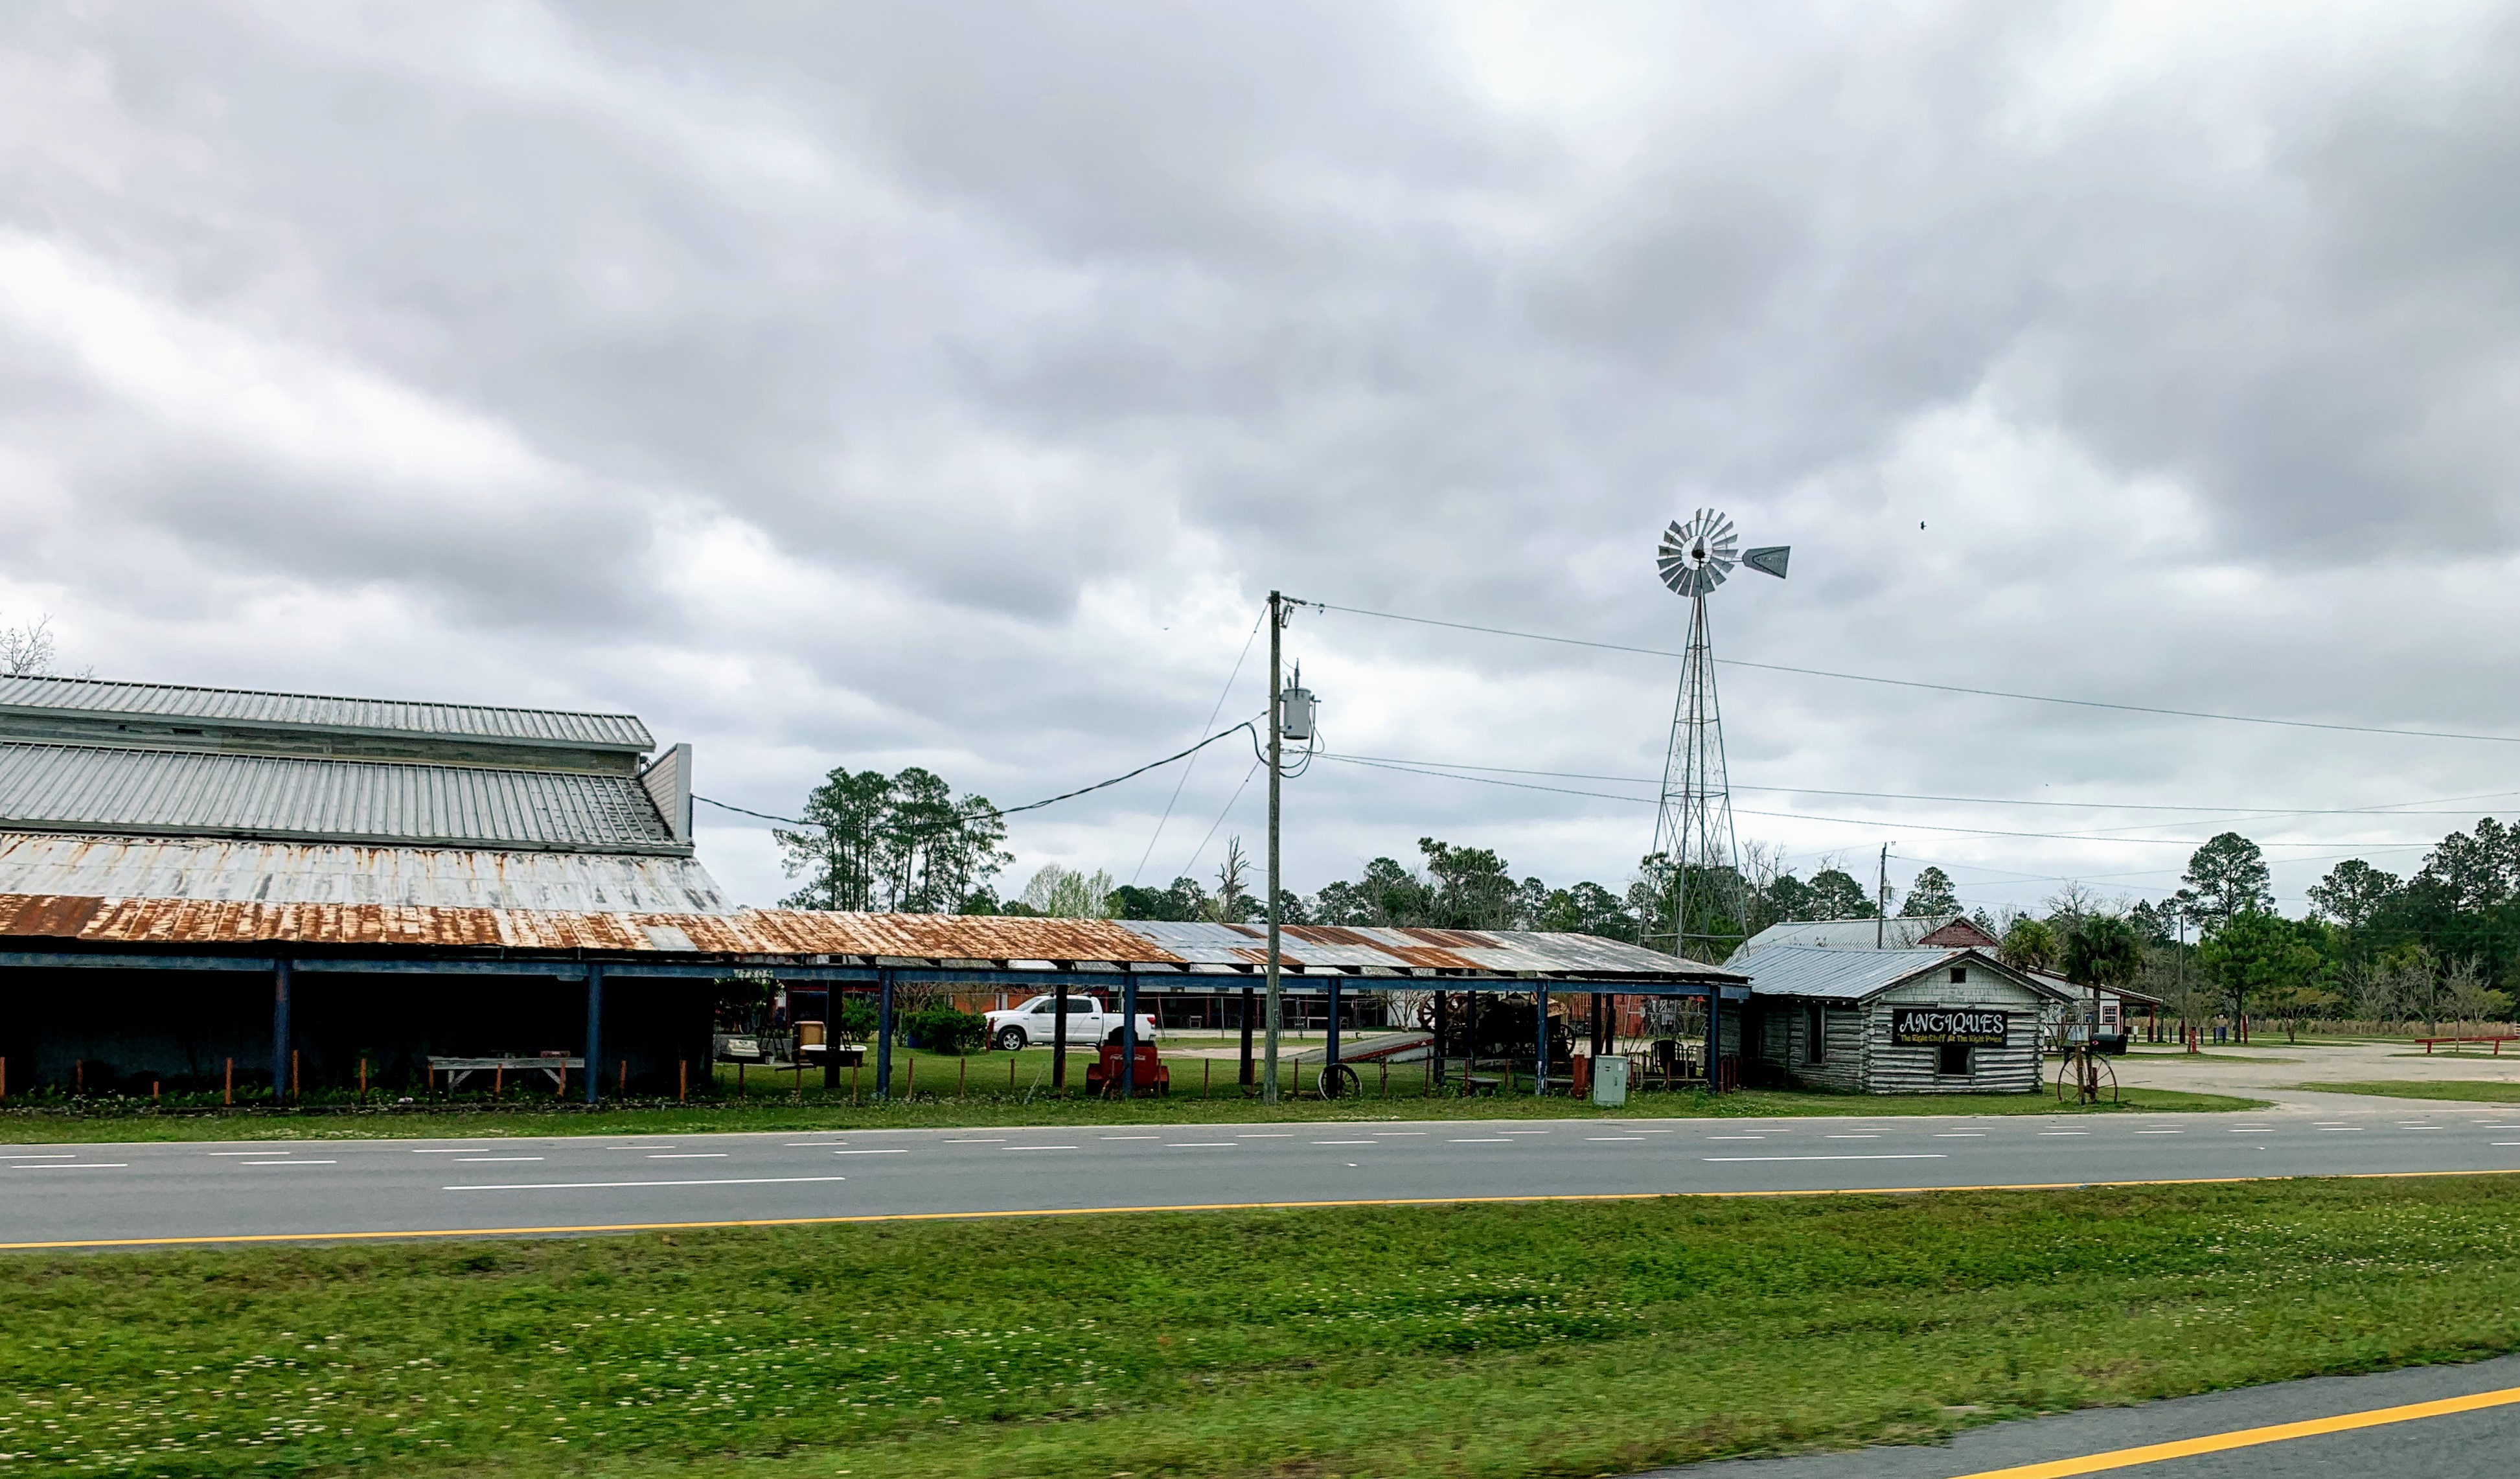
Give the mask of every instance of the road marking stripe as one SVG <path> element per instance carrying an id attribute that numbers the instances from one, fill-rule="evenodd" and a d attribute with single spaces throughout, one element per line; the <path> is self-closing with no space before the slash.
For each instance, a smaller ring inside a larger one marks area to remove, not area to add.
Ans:
<path id="1" fill-rule="evenodd" d="M 1000 1148 L 1009 1151 L 1036 1151 L 1040 1150 L 1068 1151 L 1076 1150 L 1080 1147 L 1073 1145 L 1005 1145 Z"/>
<path id="2" fill-rule="evenodd" d="M 75 1153 L 44 1153 L 34 1154 L 0 1155 L 0 1160 L 68 1160 L 75 1158 Z"/>
<path id="3" fill-rule="evenodd" d="M 745 1185 L 840 1182 L 846 1178 L 834 1176 L 702 1180 L 632 1181 L 595 1183 L 554 1184 L 459 1185 L 442 1187 L 445 1191 L 611 1188 L 668 1187 L 704 1187 Z"/>
<path id="4" fill-rule="evenodd" d="M 647 1158 L 728 1158 L 729 1152 L 653 1152 Z"/>
<path id="5" fill-rule="evenodd" d="M 49 1163 L 47 1164 L 23 1164 L 12 1166 L 8 1169 L 28 1170 L 98 1169 L 113 1169 L 126 1168 L 129 1163 Z"/>
<path id="6" fill-rule="evenodd" d="M 1166 1143 L 1164 1148 L 1238 1148 L 1233 1141 L 1223 1143 Z"/>
<path id="7" fill-rule="evenodd" d="M 1945 1154 L 1937 1152 L 1911 1152 L 1907 1153 L 1866 1153 L 1704 1157 L 1705 1161 L 1715 1163 L 1803 1161 L 1895 1160 L 1934 1158 L 1948 1158 Z"/>
<path id="8" fill-rule="evenodd" d="M 1574 1193 L 1121 1206 L 845 1215 L 769 1219 L 734 1219 L 661 1223 L 230 1234 L 175 1234 L 148 1237 L 0 1242 L 0 1252 L 64 1249 L 539 1235 L 948 1221 L 983 1221 L 1018 1218 L 1132 1214 L 1634 1201 L 1665 1199 L 1740 1199 L 1912 1195 L 1962 1192 L 2038 1191 L 2232 1185 L 2293 1180 L 2405 1180 L 2514 1176 L 2520 1173 L 2495 1169 L 2419 1172 L 2351 1173 L 2328 1177 L 2258 1176 L 2014 1184 L 1605 1193 Z"/>
<path id="9" fill-rule="evenodd" d="M 2520 1403 L 2520 1386 L 2466 1396 L 2266 1426 L 1975 1473 L 1958 1479 L 2057 1479 L 2165 1460 L 2489 1409 Z"/>
<path id="10" fill-rule="evenodd" d="M 1376 1145 L 1379 1142 L 1369 1140 L 1359 1140 L 1355 1141 L 1316 1141 L 1311 1143 L 1317 1145 L 1341 1145 L 1345 1146 L 1362 1145 Z"/>
<path id="11" fill-rule="evenodd" d="M 843 1148 L 831 1151 L 836 1155 L 882 1154 L 902 1154 L 911 1153 L 905 1148 Z M 1006 1147 L 1010 1148 L 1042 1148 L 1040 1147 Z M 956 1143 L 950 1141 L 946 1143 Z"/>
<path id="12" fill-rule="evenodd" d="M 240 1163 L 247 1166 L 322 1166 L 338 1164 L 333 1160 L 248 1160 Z"/>
<path id="13" fill-rule="evenodd" d="M 540 1162 L 546 1158 L 539 1156 L 477 1156 L 464 1158 L 454 1163 L 461 1164 L 484 1164 Z M 249 1162 L 248 1164 L 262 1164 Z"/>

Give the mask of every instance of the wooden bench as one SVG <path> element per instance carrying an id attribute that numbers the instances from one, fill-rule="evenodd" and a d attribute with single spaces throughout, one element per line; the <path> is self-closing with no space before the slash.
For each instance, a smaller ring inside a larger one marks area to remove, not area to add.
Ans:
<path id="1" fill-rule="evenodd" d="M 542 1072 L 552 1079 L 555 1094 L 565 1094 L 567 1070 L 584 1070 L 584 1058 L 554 1053 L 528 1056 L 457 1057 L 432 1055 L 427 1058 L 431 1088 L 436 1088 L 436 1074 L 447 1074 L 445 1087 L 451 1094 L 475 1072 L 491 1072 L 494 1076 L 494 1090 L 503 1089 L 505 1071 L 512 1070 Z"/>

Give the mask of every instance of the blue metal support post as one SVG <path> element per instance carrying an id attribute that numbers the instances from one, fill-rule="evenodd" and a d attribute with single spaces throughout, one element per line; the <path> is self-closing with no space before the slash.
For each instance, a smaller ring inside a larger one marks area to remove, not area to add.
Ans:
<path id="1" fill-rule="evenodd" d="M 288 1102 L 292 1045 L 292 964 L 286 957 L 274 961 L 274 986 L 272 1077 L 275 1103 Z"/>
<path id="2" fill-rule="evenodd" d="M 1722 1039 L 1721 994 L 1720 987 L 1710 986 L 1707 993 L 1707 1044 L 1706 1064 L 1708 1093 L 1721 1093 Z"/>
<path id="3" fill-rule="evenodd" d="M 1124 984 L 1122 993 L 1123 1010 L 1122 1038 L 1124 1053 L 1121 1070 L 1121 1096 L 1124 1099 L 1134 1098 L 1137 1037 L 1138 992 L 1136 980 L 1132 977 Z"/>
<path id="4" fill-rule="evenodd" d="M 602 1046 L 604 965 L 591 962 L 586 968 L 586 1021 L 583 1081 L 584 1103 L 591 1105 L 598 1103 Z"/>
<path id="5" fill-rule="evenodd" d="M 1548 1010 L 1548 991 L 1545 983 L 1537 986 L 1535 993 L 1538 1038 L 1534 1097 L 1545 1097 L 1549 1089 L 1549 1055 L 1550 1040 Z"/>
<path id="6" fill-rule="evenodd" d="M 887 969 L 878 972 L 878 1013 L 877 1058 L 878 1056 L 876 1098 L 888 1100 L 894 1022 L 893 973 Z"/>
<path id="7" fill-rule="evenodd" d="M 1327 997 L 1328 1014 L 1324 1083 L 1336 1088 L 1337 1078 L 1334 1071 L 1340 1061 L 1340 1009 L 1341 1002 L 1340 977 L 1334 973 L 1328 977 Z"/>

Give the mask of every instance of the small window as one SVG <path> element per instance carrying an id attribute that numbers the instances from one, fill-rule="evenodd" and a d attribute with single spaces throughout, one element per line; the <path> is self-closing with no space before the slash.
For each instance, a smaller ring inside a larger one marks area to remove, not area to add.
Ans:
<path id="1" fill-rule="evenodd" d="M 1945 1044 L 1938 1048 L 1937 1074 L 1947 1076 L 1968 1076 L 1971 1071 L 1971 1051 L 1969 1046 L 1961 1044 Z"/>
<path id="2" fill-rule="evenodd" d="M 1804 1060 L 1808 1063 L 1822 1063 L 1826 1061 L 1825 1016 L 1822 1007 L 1812 1005 L 1804 1008 Z"/>
<path id="3" fill-rule="evenodd" d="M 1967 979 L 1967 972 L 1965 966 L 1955 966 L 1950 969 L 1949 980 L 1956 984 L 1965 983 Z"/>

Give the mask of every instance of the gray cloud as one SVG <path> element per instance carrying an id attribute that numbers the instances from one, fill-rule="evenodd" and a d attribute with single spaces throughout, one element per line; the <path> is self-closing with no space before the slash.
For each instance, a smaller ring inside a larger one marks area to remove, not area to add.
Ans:
<path id="1" fill-rule="evenodd" d="M 828 765 L 930 763 L 1007 802 L 1065 789 L 1193 739 L 1265 591 L 1651 646 L 1675 643 L 1680 607 L 1652 584 L 1645 551 L 1664 519 L 1709 502 L 1797 552 L 1792 581 L 1730 586 L 1719 601 L 1723 650 L 1782 662 L 2351 722 L 2495 727 L 2510 641 L 2514 352 L 2512 11 L 2271 10 L 2255 19 L 1983 4 L 1902 12 L 1593 6 L 1530 16 L 1412 6 L 270 6 L 22 8 L 0 24 L 0 612 L 56 609 L 73 659 L 129 676 L 629 707 L 703 743 L 708 789 L 776 810 Z M 2498 749 L 2198 726 L 1730 672 L 1735 775 L 1760 785 L 2341 806 L 2493 790 Z M 1308 614 L 1294 632 L 1340 748 L 1590 774 L 1658 769 L 1669 663 Z M 1617 876 L 1651 831 L 1642 807 L 1324 765 L 1297 788 L 1292 872 L 1307 886 L 1430 831 L 1487 841 L 1552 876 Z M 2151 818 L 1743 793 L 1742 807 L 1864 821 L 1743 820 L 1807 856 L 1898 838 L 1998 903 L 2084 874 L 2157 893 L 2174 847 L 1924 832 L 1920 827 L 2177 835 Z M 1153 779 L 1024 824 L 1024 857 L 1134 868 L 1171 786 Z M 1222 754 L 1200 766 L 1148 872 L 1182 867 L 1248 766 Z M 758 833 L 712 830 L 711 861 L 753 899 L 778 887 Z M 2353 830 L 2312 818 L 2262 829 L 2305 841 L 2439 834 L 2431 818 Z M 1219 830 L 1257 836 L 1256 782 Z M 1225 712 L 1258 707 L 1250 664 Z"/>

